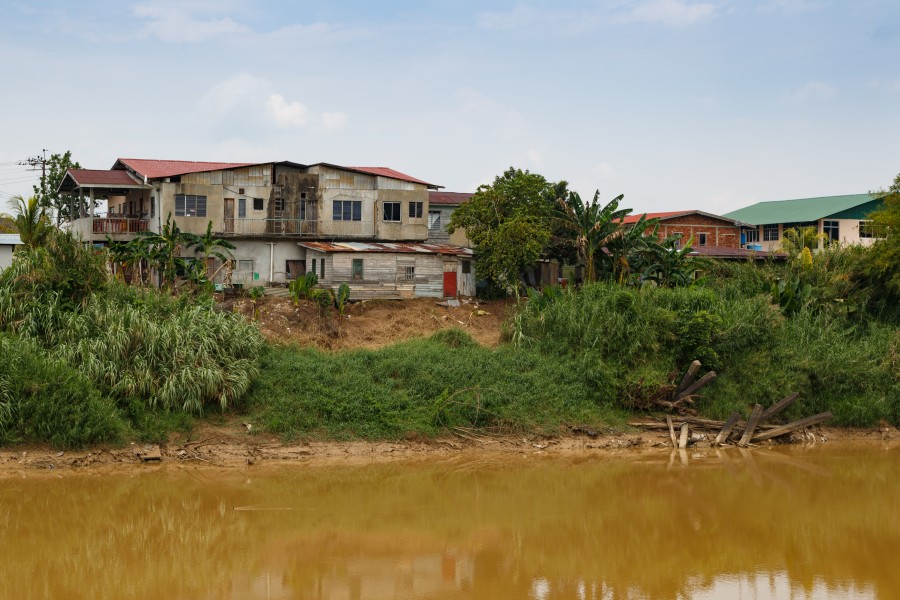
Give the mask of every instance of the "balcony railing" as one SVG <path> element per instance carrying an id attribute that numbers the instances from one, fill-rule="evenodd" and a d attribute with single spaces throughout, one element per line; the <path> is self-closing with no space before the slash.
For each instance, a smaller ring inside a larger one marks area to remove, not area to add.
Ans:
<path id="1" fill-rule="evenodd" d="M 148 219 L 124 217 L 94 217 L 92 229 L 94 233 L 103 234 L 134 234 L 148 230 Z"/>
<path id="2" fill-rule="evenodd" d="M 324 221 L 301 219 L 291 219 L 277 218 L 265 219 L 225 218 L 220 235 L 231 236 L 264 235 L 301 237 L 344 236 L 372 237 L 374 225 L 371 221 Z"/>

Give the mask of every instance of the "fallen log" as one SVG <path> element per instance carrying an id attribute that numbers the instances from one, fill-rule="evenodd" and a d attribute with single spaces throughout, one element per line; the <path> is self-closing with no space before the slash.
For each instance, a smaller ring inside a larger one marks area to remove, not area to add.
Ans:
<path id="1" fill-rule="evenodd" d="M 763 412 L 763 408 L 760 404 L 756 404 L 753 409 L 747 423 L 747 426 L 739 442 L 740 445 L 744 446 L 749 443 L 756 428 L 760 421 L 760 418 Z"/>
<path id="2" fill-rule="evenodd" d="M 716 377 L 715 371 L 709 371 L 700 379 L 679 393 L 676 398 L 676 401 L 683 397 L 692 395 Z"/>
<path id="3" fill-rule="evenodd" d="M 717 446 L 726 441 L 731 434 L 740 418 L 740 414 L 735 411 L 732 414 L 722 427 L 719 433 L 713 442 L 713 446 Z"/>
<path id="4" fill-rule="evenodd" d="M 764 410 L 760 418 L 760 422 L 766 421 L 782 411 L 792 404 L 798 397 L 799 393 L 795 392 Z"/>
<path id="5" fill-rule="evenodd" d="M 781 426 L 776 427 L 752 437 L 752 442 L 756 442 L 763 441 L 784 435 L 791 432 L 830 420 L 833 416 L 829 410 L 825 412 L 812 416 Z"/>
<path id="6" fill-rule="evenodd" d="M 695 377 L 701 366 L 700 361 L 694 360 L 690 365 L 682 380 L 674 393 L 674 397 L 676 398 L 693 382 Z"/>

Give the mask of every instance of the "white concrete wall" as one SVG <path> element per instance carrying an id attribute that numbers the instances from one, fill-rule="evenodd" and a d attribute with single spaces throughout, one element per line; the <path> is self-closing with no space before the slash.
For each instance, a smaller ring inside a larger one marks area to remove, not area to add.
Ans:
<path id="1" fill-rule="evenodd" d="M 272 242 L 275 252 L 269 242 L 253 240 L 230 240 L 237 248 L 232 252 L 237 268 L 240 260 L 254 260 L 253 271 L 235 269 L 232 276 L 232 283 L 241 283 L 247 286 L 264 285 L 269 282 L 270 272 L 270 263 L 272 266 L 272 281 L 276 283 L 285 283 L 288 279 L 286 260 L 303 260 L 306 256 L 306 251 L 294 241 L 285 240 Z M 258 279 L 254 279 L 254 273 L 258 273 Z M 221 281 L 221 276 L 216 279 Z"/>
<path id="2" fill-rule="evenodd" d="M 860 220 L 856 219 L 827 219 L 838 221 L 838 227 L 839 241 L 843 244 L 856 244 L 868 246 L 874 243 L 875 238 L 860 238 L 859 233 L 859 226 Z M 784 231 L 784 226 L 779 224 L 779 239 L 775 241 L 763 241 L 763 232 L 764 226 L 758 226 L 759 236 L 759 242 L 755 242 L 762 246 L 764 252 L 781 250 Z M 824 219 L 816 222 L 817 228 L 820 233 L 824 232 L 823 223 Z"/>
<path id="3" fill-rule="evenodd" d="M 8 267 L 12 264 L 13 252 L 13 246 L 9 245 L 0 245 L 0 271 Z"/>

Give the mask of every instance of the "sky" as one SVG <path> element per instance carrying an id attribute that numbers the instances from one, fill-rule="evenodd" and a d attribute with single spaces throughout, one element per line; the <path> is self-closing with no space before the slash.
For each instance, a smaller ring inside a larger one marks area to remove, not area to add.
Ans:
<path id="1" fill-rule="evenodd" d="M 599 190 L 602 201 L 624 193 L 623 206 L 642 211 L 698 209 L 720 214 L 760 201 L 859 193 L 889 185 L 900 169 L 900 0 L 561 0 L 553 2 L 448 0 L 382 1 L 138 0 L 0 1 L 0 203 L 12 194 L 29 194 L 37 174 L 15 163 L 32 156 L 69 150 L 84 168 L 107 169 L 120 157 L 241 162 L 328 162 L 348 166 L 387 166 L 458 192 L 473 191 L 512 166 L 567 182 L 585 198 Z"/>

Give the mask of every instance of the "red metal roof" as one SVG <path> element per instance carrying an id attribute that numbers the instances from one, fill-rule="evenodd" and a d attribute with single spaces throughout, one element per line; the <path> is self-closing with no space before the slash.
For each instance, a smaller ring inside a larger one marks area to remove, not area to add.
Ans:
<path id="1" fill-rule="evenodd" d="M 752 258 L 758 260 L 763 260 L 771 256 L 776 259 L 787 259 L 787 254 L 780 252 L 775 252 L 757 251 L 744 248 L 737 248 L 714 246 L 702 246 L 692 245 L 692 254 L 713 258 L 728 259 L 741 259 Z"/>
<path id="2" fill-rule="evenodd" d="M 379 253 L 431 254 L 469 256 L 473 253 L 471 249 L 445 244 L 407 243 L 394 243 L 386 242 L 374 243 L 352 242 L 310 242 L 299 242 L 301 247 L 322 252 L 346 252 Z"/>
<path id="3" fill-rule="evenodd" d="M 429 191 L 429 204 L 442 205 L 457 206 L 464 202 L 473 196 L 473 193 L 444 192 L 445 191 Z"/>
<path id="4" fill-rule="evenodd" d="M 120 169 L 120 165 L 126 166 L 143 176 L 152 179 L 170 177 L 192 173 L 213 171 L 251 166 L 271 163 L 239 163 L 168 160 L 142 159 L 118 158 L 112 169 Z"/>
<path id="5" fill-rule="evenodd" d="M 420 184 L 432 187 L 438 187 L 434 184 L 431 184 L 422 180 L 412 177 L 403 173 L 387 167 L 368 167 L 350 166 L 345 168 L 378 176 L 386 177 Z"/>
<path id="6" fill-rule="evenodd" d="M 69 169 L 67 173 L 75 182 L 79 186 L 136 186 L 140 184 L 124 170 L 101 170 L 79 169 Z"/>
<path id="7" fill-rule="evenodd" d="M 663 212 L 647 213 L 631 214 L 623 218 L 623 223 L 628 224 L 636 223 L 642 216 L 646 216 L 647 220 L 655 218 L 664 219 L 693 213 L 698 211 L 673 211 L 671 212 Z"/>

